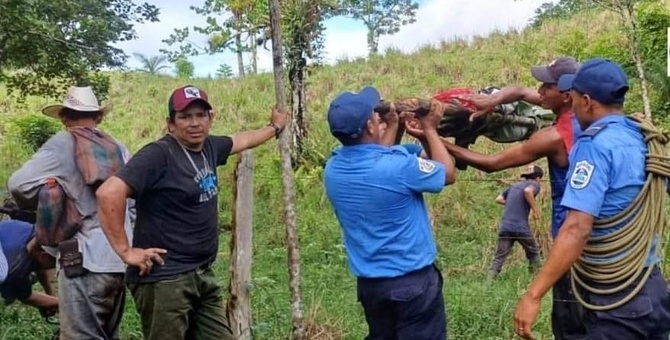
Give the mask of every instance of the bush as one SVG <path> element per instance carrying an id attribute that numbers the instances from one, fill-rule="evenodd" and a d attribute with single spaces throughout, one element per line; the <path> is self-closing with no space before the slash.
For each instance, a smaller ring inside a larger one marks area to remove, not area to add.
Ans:
<path id="1" fill-rule="evenodd" d="M 7 125 L 7 131 L 8 137 L 19 143 L 23 146 L 33 151 L 37 151 L 47 140 L 61 130 L 62 126 L 58 121 L 37 114 L 30 114 L 26 115 L 20 115 L 10 118 L 10 119 Z"/>

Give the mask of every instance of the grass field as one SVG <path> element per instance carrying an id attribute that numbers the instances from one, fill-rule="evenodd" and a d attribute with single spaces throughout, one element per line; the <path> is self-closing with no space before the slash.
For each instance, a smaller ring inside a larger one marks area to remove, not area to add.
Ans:
<path id="1" fill-rule="evenodd" d="M 304 309 L 312 339 L 362 339 L 366 333 L 366 325 L 355 295 L 355 281 L 348 271 L 340 229 L 323 191 L 320 165 L 337 143 L 329 134 L 324 118 L 328 102 L 341 90 L 356 90 L 367 84 L 375 84 L 386 98 L 409 96 L 430 96 L 442 88 L 455 86 L 478 87 L 515 83 L 536 86 L 529 72 L 530 65 L 546 63 L 557 56 L 567 54 L 581 58 L 599 55 L 606 56 L 608 47 L 621 43 L 620 33 L 612 15 L 591 13 L 566 21 L 548 23 L 539 30 L 494 34 L 486 38 L 447 42 L 437 47 L 427 47 L 408 55 L 394 51 L 370 60 L 341 61 L 336 66 L 316 69 L 309 79 L 308 102 L 310 132 L 306 166 L 295 172 Z M 485 283 L 485 274 L 493 254 L 497 223 L 503 208 L 493 201 L 505 184 L 516 180 L 523 169 L 515 169 L 493 174 L 482 173 L 471 169 L 458 174 L 457 182 L 439 194 L 428 196 L 439 253 L 438 263 L 445 277 L 444 290 L 449 320 L 450 339 L 513 339 L 512 315 L 518 299 L 530 280 L 522 250 L 516 247 L 497 282 Z M 285 236 L 282 218 L 282 188 L 277 144 L 274 139 L 255 150 L 254 247 L 252 306 L 256 339 L 287 339 L 290 329 L 290 313 Z M 164 133 L 167 98 L 171 90 L 185 82 L 170 78 L 131 74 L 115 75 L 110 97 L 115 107 L 100 127 L 125 143 L 133 152 Z M 225 134 L 260 127 L 268 122 L 274 99 L 274 90 L 271 73 L 234 80 L 215 80 L 199 79 L 190 81 L 208 92 L 216 111 L 213 134 Z M 0 183 L 5 183 L 9 174 L 31 155 L 17 140 L 15 122 L 16 116 L 36 114 L 47 101 L 32 97 L 23 105 L 0 92 Z M 0 340 L 46 339 L 55 328 L 44 323 L 36 312 L 17 303 L 0 309 Z M 228 235 L 224 226 L 230 223 L 232 194 L 230 186 L 235 158 L 231 158 L 228 165 L 220 168 L 221 245 L 216 270 L 223 288 L 228 284 Z M 141 339 L 138 316 L 129 297 L 122 327 L 122 339 Z M 547 295 L 535 329 L 539 339 L 551 339 L 549 319 L 550 295 Z M 549 186 L 545 180 L 540 197 L 543 215 L 537 227 L 546 232 L 549 227 Z M 506 146 L 493 144 L 482 138 L 472 148 L 488 154 L 501 150 Z M 639 89 L 634 84 L 628 111 L 640 110 Z"/>

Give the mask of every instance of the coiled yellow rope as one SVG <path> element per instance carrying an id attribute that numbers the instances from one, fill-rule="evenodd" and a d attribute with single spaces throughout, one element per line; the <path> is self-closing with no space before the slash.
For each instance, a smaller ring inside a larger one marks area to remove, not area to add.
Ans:
<path id="1" fill-rule="evenodd" d="M 611 310 L 629 302 L 643 287 L 655 266 L 649 266 L 635 288 L 621 300 L 609 305 L 593 305 L 586 302 L 579 293 L 576 285 L 594 294 L 605 295 L 617 293 L 630 286 L 641 274 L 655 238 L 657 238 L 655 254 L 663 256 L 661 237 L 666 223 L 665 205 L 666 201 L 666 181 L 670 174 L 670 157 L 666 155 L 665 146 L 670 139 L 668 133 L 657 128 L 648 119 L 633 116 L 629 117 L 638 122 L 643 133 L 648 147 L 646 165 L 646 181 L 641 191 L 632 203 L 625 210 L 610 218 L 594 221 L 593 229 L 605 229 L 625 223 L 623 227 L 612 233 L 601 236 L 591 236 L 580 257 L 571 269 L 571 278 L 572 288 L 576 298 L 586 308 L 597 311 Z M 614 287 L 607 289 L 597 289 L 588 285 L 581 277 L 598 284 L 610 284 Z M 614 256 L 620 257 L 615 261 L 608 260 Z"/>

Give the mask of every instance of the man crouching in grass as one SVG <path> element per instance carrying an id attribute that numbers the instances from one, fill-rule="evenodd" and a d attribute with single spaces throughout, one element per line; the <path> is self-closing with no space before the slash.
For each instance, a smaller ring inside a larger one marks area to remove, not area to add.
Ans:
<path id="1" fill-rule="evenodd" d="M 345 92 L 337 97 L 330 105 L 328 116 L 329 131 L 344 145 L 333 153 L 326 165 L 324 176 L 325 189 L 343 231 L 350 269 L 357 278 L 358 299 L 362 304 L 369 329 L 368 339 L 398 339 L 427 340 L 447 339 L 447 318 L 442 291 L 443 281 L 441 273 L 434 263 L 437 251 L 422 192 L 438 193 L 447 185 L 455 182 L 455 170 L 453 162 L 436 131 L 444 109 L 442 103 L 432 100 L 430 113 L 420 119 L 421 128 L 405 123 L 407 132 L 419 139 L 429 159 L 421 158 L 403 146 L 387 146 L 395 139 L 400 119 L 393 106 L 383 120 L 374 109 L 380 102 L 380 94 L 374 87 L 366 87 L 358 93 Z"/>

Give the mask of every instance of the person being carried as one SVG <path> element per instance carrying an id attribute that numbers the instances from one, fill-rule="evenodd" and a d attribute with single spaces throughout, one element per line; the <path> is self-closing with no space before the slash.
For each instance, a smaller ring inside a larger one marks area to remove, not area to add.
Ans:
<path id="1" fill-rule="evenodd" d="M 539 312 L 541 300 L 555 282 L 571 270 L 576 299 L 587 309 L 586 322 L 586 339 L 667 339 L 670 334 L 670 296 L 667 284 L 660 269 L 662 251 L 658 251 L 662 227 L 667 218 L 664 204 L 668 167 L 665 160 L 665 136 L 657 133 L 648 122 L 637 122 L 623 114 L 624 97 L 629 89 L 627 76 L 621 66 L 607 59 L 596 58 L 586 61 L 576 74 L 560 77 L 559 90 L 570 92 L 574 111 L 584 132 L 579 137 L 570 155 L 570 168 L 566 179 L 567 185 L 561 203 L 568 212 L 545 263 L 517 305 L 514 318 L 515 332 L 525 339 L 533 339 L 532 325 Z"/>
<path id="2" fill-rule="evenodd" d="M 543 176 L 543 170 L 539 166 L 529 165 L 529 172 L 520 176 L 525 179 L 507 188 L 496 198 L 496 202 L 505 206 L 498 232 L 498 238 L 495 256 L 488 273 L 487 279 L 491 280 L 497 277 L 515 242 L 519 243 L 523 248 L 529 263 L 529 271 L 534 272 L 540 265 L 540 250 L 531 230 L 528 219 L 530 211 L 535 220 L 540 219 L 540 212 L 535 199 L 541 189 L 540 182 Z"/>
<path id="3" fill-rule="evenodd" d="M 337 96 L 329 106 L 327 119 L 331 134 L 344 145 L 332 152 L 324 171 L 324 185 L 326 193 L 343 232 L 350 272 L 357 278 L 357 296 L 363 308 L 369 331 L 366 339 L 407 339 L 422 340 L 447 338 L 447 318 L 442 290 L 443 278 L 435 264 L 437 251 L 423 196 L 425 192 L 438 193 L 446 186 L 455 182 L 455 170 L 453 161 L 440 139 L 436 129 L 444 111 L 443 104 L 436 100 L 431 101 L 430 112 L 419 119 L 425 135 L 419 136 L 411 125 L 405 123 L 408 134 L 419 137 L 423 150 L 407 146 L 391 146 L 397 132 L 398 114 L 392 105 L 384 120 L 373 110 L 380 100 L 380 93 L 369 85 L 357 93 L 345 92 Z M 425 152 L 429 159 L 418 156 Z"/>
<path id="4" fill-rule="evenodd" d="M 38 308 L 43 316 L 52 316 L 58 311 L 58 299 L 55 295 L 51 280 L 55 266 L 55 258 L 50 255 L 37 245 L 33 224 L 16 220 L 2 220 L 0 224 L 0 294 L 8 306 L 17 300 L 25 304 Z M 32 287 L 34 283 L 33 274 L 43 288 L 44 292 L 33 291 Z"/>
<path id="5" fill-rule="evenodd" d="M 128 266 L 126 280 L 140 317 L 144 339 L 218 339 L 232 339 L 232 332 L 228 324 L 218 281 L 212 269 L 219 247 L 218 218 L 218 204 L 219 180 L 216 169 L 227 163 L 229 156 L 258 146 L 274 137 L 278 137 L 286 124 L 287 114 L 273 107 L 269 125 L 255 130 L 236 133 L 232 136 L 216 136 L 209 133 L 214 117 L 208 96 L 202 89 L 189 85 L 174 89 L 168 100 L 166 120 L 169 134 L 142 147 L 120 171 L 101 185 L 97 192 L 102 227 L 114 250 Z M 123 227 L 123 212 L 127 196 L 137 200 L 137 220 L 132 243 L 127 241 L 127 232 Z"/>
<path id="6" fill-rule="evenodd" d="M 494 172 L 529 164 L 543 158 L 547 158 L 552 204 L 551 235 L 555 238 L 566 216 L 566 208 L 559 205 L 565 189 L 565 178 L 569 167 L 568 156 L 573 145 L 581 131 L 578 121 L 571 111 L 571 98 L 569 93 L 560 91 L 557 84 L 561 76 L 575 73 L 580 65 L 575 58 L 566 56 L 555 59 L 547 66 L 532 66 L 530 70 L 533 77 L 541 83 L 538 90 L 517 86 L 509 86 L 492 95 L 465 96 L 463 99 L 471 101 L 479 110 L 472 115 L 471 119 L 480 119 L 498 105 L 521 100 L 553 111 L 556 116 L 555 124 L 533 133 L 527 141 L 510 147 L 499 153 L 490 155 L 484 155 L 450 143 L 443 141 L 448 150 L 455 157 L 480 170 L 488 172 Z M 553 300 L 551 316 L 552 329 L 555 340 L 580 340 L 585 338 L 585 329 L 583 324 L 584 310 L 580 305 L 574 302 L 574 296 L 571 288 L 569 272 L 553 286 Z"/>

